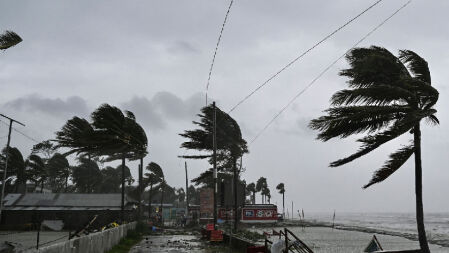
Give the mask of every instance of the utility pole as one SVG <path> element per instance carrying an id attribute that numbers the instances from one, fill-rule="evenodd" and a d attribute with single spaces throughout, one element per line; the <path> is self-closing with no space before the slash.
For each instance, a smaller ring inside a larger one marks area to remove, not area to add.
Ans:
<path id="1" fill-rule="evenodd" d="M 185 168 L 186 182 L 185 180 L 186 184 L 186 192 L 185 190 L 186 198 L 186 212 L 185 214 L 187 219 L 188 215 L 189 202 L 188 187 L 188 179 L 187 164 L 185 160 Z"/>
<path id="2" fill-rule="evenodd" d="M 292 212 L 291 210 L 292 217 L 292 221 L 294 217 L 293 206 L 293 200 L 292 202 L 292 210 L 291 208 Z"/>
<path id="3" fill-rule="evenodd" d="M 216 124 L 217 126 L 216 118 L 216 105 L 214 101 L 213 104 L 213 171 L 214 191 L 214 210 L 213 219 L 214 229 L 216 228 L 217 220 L 217 166 L 216 151 L 217 147 L 216 132 Z"/>
<path id="4" fill-rule="evenodd" d="M 1 116 L 8 119 L 10 121 L 9 128 L 7 143 L 6 151 L 5 164 L 4 170 L 3 173 L 2 188 L 1 192 L 0 207 L 0 222 L 1 222 L 3 206 L 3 202 L 5 189 L 6 179 L 8 164 L 9 155 L 9 151 L 11 135 L 12 126 L 13 122 L 15 122 L 20 125 L 25 126 L 24 124 L 11 118 L 6 116 L 2 114 L 0 114 L 0 116 Z"/>

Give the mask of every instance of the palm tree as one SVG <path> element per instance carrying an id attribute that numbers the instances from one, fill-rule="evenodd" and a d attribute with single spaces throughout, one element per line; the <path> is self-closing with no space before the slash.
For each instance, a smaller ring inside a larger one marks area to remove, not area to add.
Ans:
<path id="1" fill-rule="evenodd" d="M 110 161 L 120 159 L 122 160 L 122 178 L 121 217 L 124 221 L 125 172 L 126 164 L 126 159 L 135 160 L 140 159 L 146 155 L 148 141 L 144 130 L 136 121 L 134 114 L 128 111 L 122 112 L 119 108 L 107 104 L 103 104 L 90 115 L 93 121 L 91 124 L 87 120 L 77 117 L 73 118 L 66 123 L 60 131 L 56 133 L 56 139 L 57 143 L 56 148 L 65 147 L 71 149 L 63 155 L 68 155 L 73 153 L 80 154 L 86 154 L 90 157 L 108 156 L 106 161 Z"/>
<path id="2" fill-rule="evenodd" d="M 251 197 L 251 203 L 254 204 L 255 204 L 255 198 L 256 188 L 254 183 L 249 183 L 251 184 L 248 184 L 246 188 L 248 189 L 246 190 L 252 194 Z"/>
<path id="3" fill-rule="evenodd" d="M 147 152 L 147 138 L 144 130 L 136 121 L 136 119 L 133 113 L 129 111 L 122 112 L 119 108 L 107 104 L 103 104 L 92 113 L 93 125 L 97 134 L 105 142 L 100 153 L 100 154 L 109 156 L 108 160 L 122 159 L 122 195 L 121 199 L 122 221 L 124 220 L 124 208 L 125 186 L 125 173 L 126 159 L 136 160 L 142 158 Z"/>
<path id="4" fill-rule="evenodd" d="M 416 220 L 420 247 L 423 252 L 430 252 L 425 233 L 422 194 L 421 134 L 420 125 L 421 119 L 426 119 L 428 123 L 438 124 L 439 120 L 435 116 L 436 111 L 433 107 L 437 102 L 439 95 L 438 91 L 431 86 L 431 78 L 427 62 L 413 51 L 407 50 L 399 51 L 399 56 L 397 57 L 384 48 L 373 46 L 369 48 L 355 48 L 346 56 L 351 68 L 341 71 L 340 75 L 351 78 L 348 84 L 350 89 L 341 90 L 333 95 L 330 108 L 326 110 L 327 114 L 311 121 L 310 127 L 320 132 L 317 138 L 324 141 L 337 137 L 344 138 L 354 134 L 367 133 L 365 137 L 358 140 L 363 146 L 354 154 L 329 164 L 332 167 L 341 166 L 369 153 L 385 143 L 407 133 L 413 133 L 413 140 L 406 146 L 391 154 L 389 160 L 378 170 L 374 174 L 370 182 L 363 187 L 366 188 L 387 178 L 397 170 L 414 154 L 415 162 Z"/>
<path id="5" fill-rule="evenodd" d="M 43 192 L 44 184 L 48 177 L 48 173 L 44 159 L 43 159 L 39 156 L 35 154 L 31 154 L 25 162 L 27 167 L 30 174 L 30 180 L 32 180 L 35 184 L 35 190 L 39 184 L 41 187 L 40 192 L 42 193 Z"/>
<path id="6" fill-rule="evenodd" d="M 46 169 L 50 180 L 50 185 L 54 193 L 55 192 L 61 192 L 62 190 L 66 191 L 71 170 L 69 163 L 66 157 L 59 153 L 55 153 L 46 163 Z"/>
<path id="7" fill-rule="evenodd" d="M 153 185 L 158 184 L 162 182 L 164 178 L 164 174 L 162 168 L 156 163 L 152 162 L 146 166 L 147 171 L 148 169 L 148 173 L 145 173 L 146 179 L 145 177 L 146 184 L 150 184 L 149 197 L 149 217 L 151 220 L 152 209 L 151 207 L 152 199 Z"/>
<path id="8" fill-rule="evenodd" d="M 276 188 L 280 194 L 282 194 L 283 206 L 283 210 L 282 214 L 284 218 L 285 206 L 285 187 L 284 183 L 279 183 L 276 187 Z"/>
<path id="9" fill-rule="evenodd" d="M 0 35 L 0 50 L 5 50 L 16 45 L 21 42 L 22 42 L 22 38 L 14 32 L 12 31 L 8 31 L 8 30 L 1 34 Z"/>
<path id="10" fill-rule="evenodd" d="M 80 157 L 78 165 L 73 167 L 72 180 L 75 186 L 77 192 L 84 193 L 91 193 L 98 192 L 98 189 L 101 189 L 101 184 L 103 179 L 101 171 L 98 166 L 96 162 L 88 158 Z"/>
<path id="11" fill-rule="evenodd" d="M 25 192 L 26 183 L 29 177 L 29 175 L 26 169 L 27 169 L 23 156 L 19 149 L 13 147 L 9 147 L 9 149 L 4 148 L 2 151 L 1 167 L 4 167 L 6 155 L 6 152 L 8 152 L 8 172 L 7 177 L 15 176 L 16 179 L 14 183 L 14 187 L 13 192 Z M 5 187 L 6 185 L 6 180 L 5 181 Z"/>
<path id="12" fill-rule="evenodd" d="M 261 194 L 262 199 L 261 199 L 262 201 L 262 205 L 264 202 L 264 192 L 265 194 L 264 190 L 267 186 L 267 181 L 265 177 L 261 177 L 257 180 L 256 185 L 256 192 L 260 192 Z"/>
<path id="13" fill-rule="evenodd" d="M 203 107 L 201 110 L 200 118 L 199 122 L 194 121 L 193 123 L 199 126 L 199 129 L 191 130 L 187 130 L 180 135 L 188 139 L 189 140 L 181 144 L 181 148 L 191 149 L 201 151 L 212 152 L 214 148 L 213 146 L 214 126 L 214 115 L 216 115 L 216 147 L 217 151 L 216 162 L 220 164 L 217 165 L 217 170 L 228 170 L 232 167 L 232 171 L 234 180 L 234 213 L 238 214 L 237 197 L 237 184 L 241 170 L 238 169 L 238 159 L 242 157 L 244 153 L 248 153 L 247 142 L 243 139 L 240 128 L 237 122 L 229 115 L 213 105 Z M 201 154 L 203 155 L 191 156 L 182 156 L 185 158 L 198 159 L 211 158 L 209 161 L 212 165 L 215 158 L 208 154 Z M 236 229 L 238 224 L 238 215 L 235 215 L 234 229 Z M 211 172 L 209 175 L 212 176 Z"/>

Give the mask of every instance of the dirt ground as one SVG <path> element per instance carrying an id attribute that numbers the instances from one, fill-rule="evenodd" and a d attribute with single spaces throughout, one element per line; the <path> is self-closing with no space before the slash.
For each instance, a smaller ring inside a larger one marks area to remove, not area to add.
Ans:
<path id="1" fill-rule="evenodd" d="M 147 252 L 156 253 L 168 252 L 171 253 L 182 253 L 186 252 L 199 253 L 226 253 L 233 252 L 226 247 L 219 245 L 213 245 L 208 242 L 200 240 L 199 235 L 159 235 L 155 236 L 151 235 L 145 237 L 141 242 L 132 248 L 129 252 L 132 253 L 149 253 Z"/>

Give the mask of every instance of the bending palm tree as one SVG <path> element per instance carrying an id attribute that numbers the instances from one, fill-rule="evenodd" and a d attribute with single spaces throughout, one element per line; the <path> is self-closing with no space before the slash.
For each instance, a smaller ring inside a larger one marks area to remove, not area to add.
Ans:
<path id="1" fill-rule="evenodd" d="M 284 215 L 285 210 L 285 188 L 284 183 L 279 183 L 276 188 L 279 192 L 281 195 L 282 193 L 283 207 L 283 211 L 282 215 L 284 216 L 281 217 L 284 217 L 285 213 Z"/>
<path id="2" fill-rule="evenodd" d="M 337 137 L 344 138 L 354 134 L 367 132 L 369 134 L 357 141 L 363 144 L 355 154 L 331 163 L 331 167 L 341 166 L 369 153 L 384 144 L 408 132 L 413 133 L 413 141 L 390 155 L 390 159 L 378 170 L 374 174 L 370 182 L 363 187 L 366 188 L 387 178 L 397 170 L 414 154 L 415 160 L 416 216 L 420 247 L 423 252 L 430 252 L 425 234 L 422 195 L 421 133 L 420 128 L 420 120 L 425 119 L 434 124 L 439 124 L 438 119 L 433 115 L 437 112 L 433 107 L 437 102 L 439 94 L 437 90 L 431 86 L 430 72 L 426 61 L 414 52 L 407 50 L 400 51 L 398 58 L 383 48 L 374 46 L 369 48 L 358 48 L 351 51 L 347 56 L 351 68 L 342 71 L 340 75 L 349 77 L 349 89 L 342 90 L 334 94 L 331 100 L 332 107 L 326 110 L 327 115 L 311 121 L 310 127 L 320 132 L 317 138 L 324 141 Z"/>
<path id="3" fill-rule="evenodd" d="M 150 185 L 149 196 L 149 219 L 151 219 L 152 209 L 151 210 L 152 197 L 153 185 L 160 183 L 163 181 L 164 175 L 162 169 L 157 163 L 151 162 L 146 168 L 149 172 L 145 174 L 147 183 Z"/>
<path id="4" fill-rule="evenodd" d="M 255 204 L 255 198 L 256 188 L 254 183 L 249 183 L 251 184 L 248 184 L 246 188 L 249 193 L 251 193 L 251 203 L 254 204 Z"/>
<path id="5" fill-rule="evenodd" d="M 91 124 L 86 120 L 81 118 L 75 117 L 70 120 L 63 126 L 62 130 L 56 133 L 57 148 L 64 147 L 72 149 L 63 155 L 68 155 L 72 153 L 82 153 L 91 156 L 108 156 L 108 161 L 122 159 L 122 191 L 121 206 L 122 212 L 121 217 L 124 221 L 125 172 L 125 159 L 131 159 L 133 160 L 142 158 L 147 152 L 147 138 L 144 130 L 136 121 L 135 116 L 130 112 L 126 110 L 124 114 L 119 108 L 107 104 L 103 104 L 92 113 L 93 124 Z"/>

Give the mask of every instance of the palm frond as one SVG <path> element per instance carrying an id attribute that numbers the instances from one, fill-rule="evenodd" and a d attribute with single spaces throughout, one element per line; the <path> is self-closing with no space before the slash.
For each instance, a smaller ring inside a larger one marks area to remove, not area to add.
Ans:
<path id="1" fill-rule="evenodd" d="M 427 122 L 433 125 L 439 125 L 440 123 L 438 118 L 434 115 L 429 115 L 431 116 L 426 117 L 426 122 Z"/>
<path id="2" fill-rule="evenodd" d="M 16 45 L 22 41 L 22 38 L 14 32 L 12 31 L 8 31 L 8 30 L 4 32 L 6 33 L 0 35 L 0 50 L 5 50 Z"/>
<path id="3" fill-rule="evenodd" d="M 427 83 L 430 85 L 431 83 L 431 79 L 430 72 L 428 67 L 428 63 L 424 59 L 414 52 L 410 50 L 400 50 L 399 53 L 399 58 L 404 64 L 408 66 L 408 68 L 415 78 Z"/>
<path id="4" fill-rule="evenodd" d="M 212 157 L 212 155 L 184 155 L 182 156 L 178 156 L 179 158 L 192 159 L 203 159 Z"/>
<path id="5" fill-rule="evenodd" d="M 396 138 L 409 131 L 422 119 L 434 114 L 437 110 L 431 109 L 432 110 L 413 112 L 408 115 L 401 120 L 395 122 L 395 124 L 385 131 L 374 135 L 370 135 L 358 140 L 358 142 L 364 143 L 363 144 L 360 149 L 355 153 L 345 158 L 335 161 L 330 164 L 331 167 L 337 167 L 343 165 L 352 161 L 367 154 L 382 145 Z"/>
<path id="6" fill-rule="evenodd" d="M 377 131 L 389 126 L 393 122 L 399 120 L 412 110 L 406 106 L 347 106 L 345 107 L 335 107 L 327 109 L 326 111 L 329 115 L 320 117 L 311 121 L 309 127 L 315 130 L 320 130 L 320 134 L 316 138 L 321 140 L 326 141 L 336 137 L 344 138 L 353 134 Z"/>
<path id="7" fill-rule="evenodd" d="M 402 77 L 410 76 L 404 65 L 390 52 L 384 48 L 373 46 L 369 48 L 354 48 L 346 57 L 350 65 L 350 68 L 341 71 L 339 75 L 348 77 L 351 79 L 348 83 L 351 88 L 363 88 L 394 83 Z"/>
<path id="8" fill-rule="evenodd" d="M 416 95 L 413 93 L 403 88 L 398 85 L 379 85 L 373 87 L 353 89 L 347 89 L 339 91 L 332 96 L 331 101 L 331 106 L 350 105 L 355 105 L 359 104 L 368 105 L 373 105 L 384 106 L 396 101 L 402 102 L 406 102 Z"/>
<path id="9" fill-rule="evenodd" d="M 400 168 L 410 157 L 414 152 L 414 145 L 412 144 L 404 147 L 395 152 L 390 155 L 390 159 L 378 170 L 375 172 L 372 178 L 369 183 L 362 187 L 365 189 L 374 184 L 377 183 L 381 182 L 387 178 Z"/>

